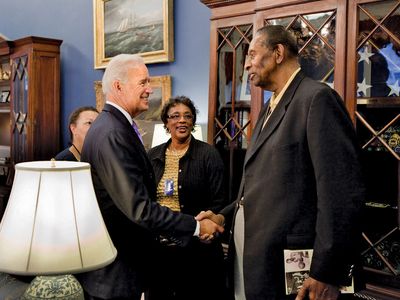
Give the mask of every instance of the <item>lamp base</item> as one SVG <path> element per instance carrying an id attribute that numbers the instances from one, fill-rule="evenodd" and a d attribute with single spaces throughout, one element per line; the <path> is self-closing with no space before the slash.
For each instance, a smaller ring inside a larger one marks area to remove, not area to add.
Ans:
<path id="1" fill-rule="evenodd" d="M 46 300 L 50 299 L 69 300 L 84 300 L 84 295 L 83 290 L 81 286 L 74 276 L 70 275 L 61 275 L 59 276 L 38 276 L 34 278 L 30 285 L 21 298 L 21 300 Z"/>

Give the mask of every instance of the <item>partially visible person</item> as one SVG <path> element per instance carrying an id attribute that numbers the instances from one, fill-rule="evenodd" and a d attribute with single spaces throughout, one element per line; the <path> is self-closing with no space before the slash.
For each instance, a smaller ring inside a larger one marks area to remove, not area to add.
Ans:
<path id="1" fill-rule="evenodd" d="M 109 233 L 118 253 L 115 261 L 103 268 L 77 275 L 84 289 L 86 300 L 97 299 L 139 300 L 142 293 L 147 287 L 153 273 L 154 250 L 158 243 L 156 238 L 160 234 L 173 239 L 181 246 L 186 246 L 194 235 L 208 235 L 223 231 L 222 227 L 209 220 L 197 222 L 191 215 L 174 212 L 168 208 L 158 204 L 156 200 L 156 186 L 154 173 L 151 164 L 141 140 L 140 134 L 133 118 L 149 108 L 149 96 L 152 92 L 148 70 L 142 58 L 137 55 L 120 54 L 110 60 L 103 76 L 102 85 L 106 100 L 104 108 L 87 133 L 82 151 L 82 161 L 90 163 L 94 187 L 102 214 Z"/>
<path id="2" fill-rule="evenodd" d="M 93 122 L 97 117 L 99 113 L 96 108 L 89 106 L 83 106 L 85 107 L 80 107 L 73 111 L 69 117 L 69 121 L 68 125 L 70 136 L 70 142 L 71 146 L 65 149 L 56 155 L 55 158 L 57 160 L 76 161 L 80 161 L 81 156 L 81 152 L 84 140 L 87 132 Z"/>
<path id="3" fill-rule="evenodd" d="M 253 85 L 274 92 L 268 104 L 262 109 L 254 130 L 244 163 L 242 180 L 237 201 L 221 211 L 220 219 L 226 218 L 228 222 L 233 220 L 231 241 L 228 254 L 231 268 L 233 292 L 236 300 L 281 300 L 285 299 L 334 300 L 339 297 L 339 286 L 350 285 L 355 266 L 359 259 L 361 209 L 364 201 L 365 192 L 359 156 L 359 149 L 353 124 L 342 100 L 336 92 L 325 84 L 306 77 L 301 70 L 298 61 L 298 51 L 296 39 L 284 26 L 268 25 L 258 30 L 250 44 L 245 66 Z M 313 249 L 310 273 L 297 295 L 285 296 L 284 249 L 295 250 Z M 199 215 L 198 219 L 209 217 L 215 219 L 215 215 L 209 211 Z"/>
<path id="4" fill-rule="evenodd" d="M 224 207 L 223 176 L 224 165 L 218 152 L 214 147 L 206 143 L 195 139 L 192 132 L 196 123 L 197 113 L 194 104 L 188 97 L 181 96 L 170 99 L 163 107 L 161 117 L 167 132 L 171 134 L 171 139 L 165 143 L 149 150 L 148 154 L 154 169 L 157 186 L 157 198 L 158 202 L 174 211 L 181 212 L 194 216 L 205 210 L 211 210 L 218 211 Z M 225 300 L 225 286 L 222 243 L 216 239 L 207 244 L 200 242 L 198 238 L 192 237 L 188 247 L 182 248 L 167 239 L 161 241 L 160 251 L 156 253 L 157 268 L 152 281 L 154 285 L 149 294 L 148 300 Z M 206 288 L 200 284 L 206 279 Z"/>

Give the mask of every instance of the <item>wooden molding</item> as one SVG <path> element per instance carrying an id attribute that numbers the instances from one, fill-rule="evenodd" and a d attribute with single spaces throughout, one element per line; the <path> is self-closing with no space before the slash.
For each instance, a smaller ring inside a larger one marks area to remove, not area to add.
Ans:
<path id="1" fill-rule="evenodd" d="M 256 0 L 200 0 L 201 2 L 210 8 L 212 8 L 224 6 L 238 4 L 248 2 L 253 2 Z"/>

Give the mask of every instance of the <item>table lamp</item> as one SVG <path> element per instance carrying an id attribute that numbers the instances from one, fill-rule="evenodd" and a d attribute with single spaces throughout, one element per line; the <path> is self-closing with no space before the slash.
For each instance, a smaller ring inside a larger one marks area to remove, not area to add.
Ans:
<path id="1" fill-rule="evenodd" d="M 89 163 L 79 162 L 56 161 L 37 161 L 16 164 L 14 180 L 9 200 L 0 225 L 0 271 L 12 274 L 23 275 L 46 275 L 36 277 L 21 299 L 83 299 L 83 294 L 81 286 L 73 276 L 68 274 L 90 271 L 103 267 L 114 261 L 117 253 L 105 226 L 96 198 L 92 182 Z"/>
<path id="2" fill-rule="evenodd" d="M 167 142 L 171 136 L 169 133 L 167 133 L 164 127 L 164 124 L 154 124 L 154 129 L 152 141 L 152 145 L 151 146 L 152 148 L 163 143 Z M 202 131 L 202 127 L 199 125 L 195 125 L 194 130 L 191 134 L 198 140 L 203 141 Z"/>

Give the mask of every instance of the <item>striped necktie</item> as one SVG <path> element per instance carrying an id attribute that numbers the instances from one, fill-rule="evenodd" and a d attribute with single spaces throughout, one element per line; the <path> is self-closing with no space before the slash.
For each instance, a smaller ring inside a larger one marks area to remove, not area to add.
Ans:
<path id="1" fill-rule="evenodd" d="M 136 134 L 140 140 L 143 145 L 143 140 L 138 128 L 138 127 L 134 120 L 132 120 L 132 126 Z"/>

